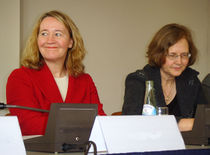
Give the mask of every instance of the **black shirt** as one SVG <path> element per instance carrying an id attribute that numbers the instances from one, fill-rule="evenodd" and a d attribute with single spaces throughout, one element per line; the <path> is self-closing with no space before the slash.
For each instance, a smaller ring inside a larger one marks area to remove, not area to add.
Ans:
<path id="1" fill-rule="evenodd" d="M 177 102 L 177 94 L 172 101 L 167 105 L 169 111 L 169 115 L 175 115 L 176 117 L 179 116 L 177 117 L 181 116 L 180 108 L 178 103 Z"/>

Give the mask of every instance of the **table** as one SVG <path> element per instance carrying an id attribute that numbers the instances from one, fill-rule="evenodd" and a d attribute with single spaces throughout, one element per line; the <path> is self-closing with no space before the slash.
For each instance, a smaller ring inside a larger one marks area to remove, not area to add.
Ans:
<path id="1" fill-rule="evenodd" d="M 85 154 L 81 152 L 75 153 L 51 153 L 39 152 L 35 152 L 27 151 L 27 155 L 83 155 Z"/>
<path id="2" fill-rule="evenodd" d="M 169 151 L 165 151 L 149 152 L 141 152 L 125 153 L 116 153 L 111 155 L 210 155 L 210 145 L 206 146 L 194 145 L 186 145 L 186 149 L 184 150 Z M 51 153 L 39 152 L 35 152 L 27 151 L 27 155 L 83 155 L 85 154 L 81 152 L 73 153 Z M 90 155 L 92 154 L 91 152 Z"/>

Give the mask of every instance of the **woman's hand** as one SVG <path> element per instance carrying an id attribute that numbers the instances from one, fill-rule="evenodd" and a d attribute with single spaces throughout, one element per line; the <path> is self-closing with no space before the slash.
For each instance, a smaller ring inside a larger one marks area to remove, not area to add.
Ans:
<path id="1" fill-rule="evenodd" d="M 191 131 L 193 127 L 194 123 L 194 118 L 185 118 L 181 119 L 178 123 L 179 130 L 182 132 L 183 131 Z"/>

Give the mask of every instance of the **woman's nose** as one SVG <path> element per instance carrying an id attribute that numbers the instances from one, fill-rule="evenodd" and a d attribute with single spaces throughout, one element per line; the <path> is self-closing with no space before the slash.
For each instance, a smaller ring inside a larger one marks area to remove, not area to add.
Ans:
<path id="1" fill-rule="evenodd" d="M 47 39 L 48 44 L 49 43 L 51 43 L 55 42 L 55 36 L 53 35 L 49 35 Z"/>
<path id="2" fill-rule="evenodd" d="M 176 63 L 179 64 L 183 63 L 182 62 L 182 57 L 180 56 L 179 55 L 176 59 Z"/>

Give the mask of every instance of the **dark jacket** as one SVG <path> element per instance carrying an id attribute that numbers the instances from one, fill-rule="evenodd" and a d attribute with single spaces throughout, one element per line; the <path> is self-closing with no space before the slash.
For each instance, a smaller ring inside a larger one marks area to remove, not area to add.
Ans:
<path id="1" fill-rule="evenodd" d="M 150 65 L 146 65 L 143 69 L 144 70 L 138 70 L 135 72 L 128 75 L 126 79 L 125 86 L 125 91 L 124 102 L 122 112 L 122 114 L 127 115 L 135 115 L 142 114 L 142 110 L 144 101 L 145 87 L 145 81 L 148 80 L 153 80 L 154 82 L 155 93 L 157 104 L 157 106 L 166 106 L 166 105 L 161 84 L 160 69 L 156 67 L 151 67 Z M 205 104 L 206 102 L 203 93 L 200 80 L 197 77 L 199 73 L 196 71 L 188 67 L 183 72 L 180 76 L 175 79 L 176 80 L 177 102 L 179 104 L 181 115 L 181 117 L 176 119 L 185 118 L 193 118 L 195 114 L 197 104 Z"/>

